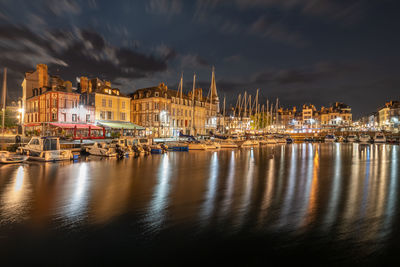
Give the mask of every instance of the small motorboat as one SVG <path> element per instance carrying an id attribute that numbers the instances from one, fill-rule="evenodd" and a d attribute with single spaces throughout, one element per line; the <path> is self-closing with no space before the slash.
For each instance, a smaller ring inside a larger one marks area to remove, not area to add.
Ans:
<path id="1" fill-rule="evenodd" d="M 188 143 L 188 147 L 189 151 L 192 150 L 207 150 L 207 146 L 203 143 L 196 141 L 198 142 L 192 142 Z"/>
<path id="2" fill-rule="evenodd" d="M 336 139 L 334 135 L 332 134 L 328 134 L 330 135 L 326 135 L 324 139 L 325 143 L 331 143 L 335 142 Z"/>
<path id="3" fill-rule="evenodd" d="M 277 144 L 286 144 L 287 142 L 286 138 L 282 135 L 275 135 L 274 138 Z"/>
<path id="4" fill-rule="evenodd" d="M 386 138 L 384 134 L 382 133 L 376 133 L 374 139 L 374 143 L 386 143 Z"/>
<path id="5" fill-rule="evenodd" d="M 346 141 L 350 143 L 353 143 L 358 141 L 358 139 L 356 135 L 349 135 L 346 137 Z"/>
<path id="6" fill-rule="evenodd" d="M 294 142 L 292 138 L 289 136 L 287 137 L 286 138 L 286 143 L 288 144 L 292 144 Z"/>
<path id="7" fill-rule="evenodd" d="M 24 154 L 29 155 L 29 160 L 46 161 L 50 162 L 51 161 L 55 161 L 70 160 L 74 158 L 74 156 L 71 150 L 60 149 L 60 143 L 58 137 L 32 137 L 28 144 L 25 146 L 18 148 L 17 152 Z"/>
<path id="8" fill-rule="evenodd" d="M 12 154 L 8 151 L 0 151 L 0 164 L 12 164 L 21 163 L 25 162 L 28 158 L 28 156 L 13 154 Z"/>
<path id="9" fill-rule="evenodd" d="M 359 142 L 362 144 L 364 144 L 371 143 L 371 136 L 367 134 L 361 134 L 359 138 Z"/>
<path id="10" fill-rule="evenodd" d="M 110 147 L 108 144 L 104 143 L 99 143 L 95 142 L 92 146 L 87 146 L 86 149 L 86 153 L 87 151 L 90 155 L 108 157 L 116 157 L 117 155 L 115 148 Z"/>
<path id="11" fill-rule="evenodd" d="M 238 146 L 234 141 L 227 139 L 223 140 L 220 140 L 219 142 L 220 148 L 238 148 Z"/>
<path id="12" fill-rule="evenodd" d="M 254 139 L 247 139 L 242 145 L 242 147 L 254 147 L 259 145 L 259 141 Z"/>

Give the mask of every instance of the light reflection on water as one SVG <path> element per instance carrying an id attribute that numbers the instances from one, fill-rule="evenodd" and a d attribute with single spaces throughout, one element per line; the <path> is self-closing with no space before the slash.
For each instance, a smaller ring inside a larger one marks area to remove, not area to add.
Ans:
<path id="1" fill-rule="evenodd" d="M 8 226 L 17 225 L 51 227 L 68 230 L 72 227 L 85 229 L 98 225 L 106 225 L 128 215 L 130 222 L 138 222 L 143 228 L 143 235 L 156 235 L 180 225 L 191 228 L 198 234 L 216 228 L 228 235 L 249 231 L 261 234 L 290 232 L 294 236 L 315 233 L 339 240 L 357 240 L 361 242 L 385 241 L 393 231 L 398 210 L 399 147 L 390 145 L 328 144 L 294 144 L 283 146 L 269 146 L 262 148 L 180 153 L 173 153 L 121 160 L 109 159 L 87 158 L 78 163 L 59 163 L 0 166 L 0 233 Z"/>

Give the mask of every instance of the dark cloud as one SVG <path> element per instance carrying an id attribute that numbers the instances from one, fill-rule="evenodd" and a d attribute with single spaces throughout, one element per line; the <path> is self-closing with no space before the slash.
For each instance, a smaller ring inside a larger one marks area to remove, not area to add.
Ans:
<path id="1" fill-rule="evenodd" d="M 96 32 L 85 29 L 83 30 L 81 30 L 80 33 L 81 34 L 83 39 L 89 42 L 94 48 L 96 50 L 100 51 L 105 48 L 105 42 L 102 36 L 97 33 Z"/>
<path id="2" fill-rule="evenodd" d="M 182 1 L 178 0 L 149 0 L 147 3 L 146 7 L 146 11 L 151 14 L 159 14 L 168 16 L 168 17 L 181 13 L 183 6 L 183 5 Z"/>
<path id="3" fill-rule="evenodd" d="M 151 75 L 157 72 L 162 72 L 167 70 L 167 61 L 175 57 L 172 49 L 162 57 L 156 57 L 152 55 L 126 48 L 114 46 L 106 42 L 103 36 L 92 30 L 85 29 L 72 31 L 51 30 L 40 34 L 34 32 L 25 27 L 10 25 L 0 25 L 0 48 L 8 53 L 0 53 L 0 61 L 12 71 L 21 74 L 9 78 L 10 87 L 18 91 L 23 78 L 23 73 L 33 69 L 37 63 L 43 63 L 48 64 L 52 74 L 59 74 L 63 79 L 74 80 L 75 76 L 86 75 L 93 77 L 99 77 L 113 81 L 118 78 L 128 78 L 133 80 Z"/>
<path id="4" fill-rule="evenodd" d="M 297 46 L 303 46 L 307 44 L 303 37 L 299 33 L 291 31 L 284 26 L 280 21 L 275 21 L 271 20 L 264 16 L 261 16 L 255 21 L 251 24 L 248 30 L 249 33 L 259 35 L 259 36 L 269 38 L 273 40 L 290 44 Z"/>

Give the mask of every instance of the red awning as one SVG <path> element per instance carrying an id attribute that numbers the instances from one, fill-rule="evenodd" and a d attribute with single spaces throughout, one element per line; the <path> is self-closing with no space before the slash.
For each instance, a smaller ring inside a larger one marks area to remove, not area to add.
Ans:
<path id="1" fill-rule="evenodd" d="M 27 123 L 29 124 L 24 124 L 25 127 L 32 127 L 37 126 L 41 126 L 41 124 L 39 123 Z"/>
<path id="2" fill-rule="evenodd" d="M 58 123 L 50 123 L 49 125 L 56 127 L 63 128 L 70 128 L 72 129 L 76 127 L 78 129 L 89 129 L 89 127 L 93 130 L 100 130 L 103 128 L 101 127 L 89 124 L 76 124 Z"/>

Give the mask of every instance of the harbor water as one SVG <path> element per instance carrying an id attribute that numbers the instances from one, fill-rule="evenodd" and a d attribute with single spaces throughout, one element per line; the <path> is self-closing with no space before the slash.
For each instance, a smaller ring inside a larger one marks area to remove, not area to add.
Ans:
<path id="1" fill-rule="evenodd" d="M 215 151 L 177 152 L 118 160 L 109 158 L 83 157 L 78 162 L 36 163 L 0 166 L 0 262 L 4 265 L 34 264 L 53 265 L 117 265 L 127 263 L 131 265 L 208 265 L 213 264 L 236 265 L 258 265 L 291 263 L 356 265 L 400 262 L 399 250 L 400 244 L 399 145 L 322 144 L 303 144 L 271 145 L 258 148 L 226 149 Z"/>

